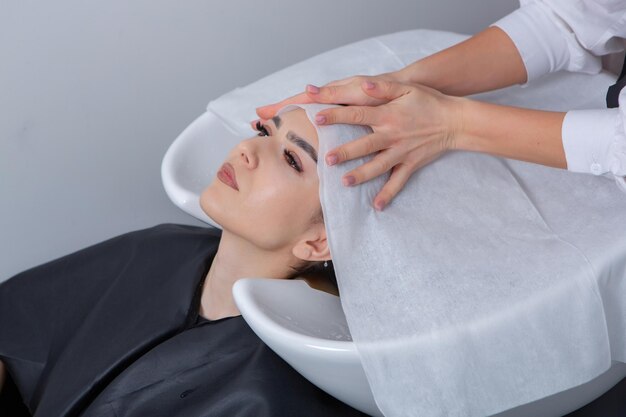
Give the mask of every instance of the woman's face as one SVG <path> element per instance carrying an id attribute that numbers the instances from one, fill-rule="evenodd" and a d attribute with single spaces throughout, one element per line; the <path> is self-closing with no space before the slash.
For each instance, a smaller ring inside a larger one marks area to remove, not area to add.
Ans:
<path id="1" fill-rule="evenodd" d="M 257 136 L 242 141 L 230 152 L 225 161 L 225 165 L 230 164 L 234 173 L 237 189 L 233 188 L 222 180 L 220 173 L 201 195 L 200 202 L 203 211 L 229 232 L 236 234 L 266 250 L 279 250 L 293 245 L 310 228 L 312 218 L 320 211 L 319 190 L 319 181 L 316 164 L 318 145 L 317 133 L 302 109 L 295 109 L 271 119 Z"/>

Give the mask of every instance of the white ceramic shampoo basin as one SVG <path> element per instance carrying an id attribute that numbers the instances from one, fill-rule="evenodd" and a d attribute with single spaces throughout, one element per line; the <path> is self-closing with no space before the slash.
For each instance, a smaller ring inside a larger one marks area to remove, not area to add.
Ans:
<path id="1" fill-rule="evenodd" d="M 373 416 L 382 416 L 376 405 L 354 344 L 338 297 L 312 288 L 304 280 L 281 280 L 262 278 L 245 278 L 236 282 L 233 288 L 235 301 L 243 317 L 255 333 L 273 350 L 295 369 L 313 383 L 336 398 L 357 409 Z"/>
<path id="2" fill-rule="evenodd" d="M 218 171 L 231 149 L 244 138 L 231 132 L 213 113 L 206 111 L 198 117 L 176 138 L 167 151 L 162 161 L 161 170 L 162 181 L 167 195 L 179 208 L 198 219 L 221 229 L 221 226 L 203 212 L 199 204 L 199 197 L 203 189 L 207 187 L 214 179 Z"/>

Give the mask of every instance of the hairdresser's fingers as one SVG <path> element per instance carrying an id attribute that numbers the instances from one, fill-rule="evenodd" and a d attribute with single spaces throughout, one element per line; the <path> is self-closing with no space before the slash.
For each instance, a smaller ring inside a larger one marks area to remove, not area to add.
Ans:
<path id="1" fill-rule="evenodd" d="M 356 185 L 366 182 L 376 177 L 385 173 L 401 162 L 405 156 L 404 150 L 397 147 L 386 149 L 378 153 L 369 161 L 344 174 L 342 178 L 342 183 L 347 186 Z"/>
<path id="2" fill-rule="evenodd" d="M 370 97 L 386 102 L 391 101 L 411 92 L 412 86 L 393 81 L 381 79 L 366 79 L 361 84 L 362 90 Z"/>
<path id="3" fill-rule="evenodd" d="M 382 104 L 390 100 L 381 99 L 369 94 L 364 93 L 362 85 L 365 81 L 396 81 L 398 76 L 394 73 L 383 73 L 383 74 L 372 76 L 358 75 L 332 81 L 320 87 L 309 84 L 303 92 L 290 97 L 279 102 L 259 107 L 255 110 L 259 117 L 266 120 L 274 117 L 277 111 L 282 107 L 289 104 L 327 103 L 332 104 L 364 105 L 373 106 Z"/>
<path id="4" fill-rule="evenodd" d="M 300 93 L 283 100 L 279 102 L 259 107 L 256 110 L 257 115 L 261 118 L 266 120 L 275 116 L 279 109 L 288 104 L 306 104 L 316 102 L 314 93 L 310 95 L 310 91 L 315 92 L 317 87 L 310 85 L 305 88 L 305 92 Z M 363 81 L 363 77 L 356 76 L 332 81 L 324 85 L 327 86 L 335 86 L 345 84 L 352 82 L 359 84 Z M 358 81 L 354 80 L 358 78 Z"/>
<path id="5" fill-rule="evenodd" d="M 404 187 L 411 176 L 415 172 L 441 156 L 442 152 L 437 146 L 428 145 L 416 149 L 406 154 L 402 161 L 393 167 L 391 173 L 390 177 L 381 190 L 374 199 L 374 207 L 380 211 L 389 204 Z"/>
<path id="6" fill-rule="evenodd" d="M 314 102 L 305 92 L 302 92 L 276 103 L 260 107 L 256 109 L 257 115 L 262 119 L 269 119 L 275 116 L 277 111 L 281 108 L 287 105 L 292 104 L 306 104 Z"/>
<path id="7" fill-rule="evenodd" d="M 381 211 L 391 202 L 404 186 L 414 171 L 407 163 L 401 163 L 394 166 L 392 170 L 389 178 L 379 193 L 375 197 L 373 202 L 374 206 L 377 210 Z"/>
<path id="8" fill-rule="evenodd" d="M 328 165 L 333 165 L 368 155 L 385 148 L 389 146 L 390 142 L 385 135 L 377 133 L 371 133 L 341 145 L 327 152 L 325 158 Z"/>
<path id="9" fill-rule="evenodd" d="M 382 120 L 381 115 L 381 111 L 379 107 L 359 106 L 345 106 L 326 109 L 321 111 L 316 114 L 315 121 L 318 125 L 340 124 L 363 125 L 375 126 L 379 125 Z"/>
<path id="10" fill-rule="evenodd" d="M 355 105 L 364 106 L 376 106 L 388 102 L 389 100 L 376 98 L 365 93 L 361 86 L 366 79 L 373 79 L 376 77 L 353 77 L 349 82 L 340 84 L 329 84 L 325 86 L 319 87 L 312 85 L 307 85 L 306 92 L 309 98 L 318 103 Z"/>

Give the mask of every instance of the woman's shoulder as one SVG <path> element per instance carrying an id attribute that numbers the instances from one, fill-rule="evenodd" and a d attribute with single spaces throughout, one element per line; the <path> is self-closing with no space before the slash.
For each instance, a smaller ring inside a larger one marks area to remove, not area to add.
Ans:
<path id="1" fill-rule="evenodd" d="M 136 239 L 149 246 L 154 247 L 155 251 L 158 248 L 166 248 L 170 249 L 175 247 L 186 248 L 197 248 L 203 251 L 216 245 L 220 241 L 222 230 L 211 226 L 204 227 L 189 225 L 169 223 L 164 223 L 149 228 L 135 231 L 130 233 L 131 239 Z"/>
<path id="2" fill-rule="evenodd" d="M 174 245 L 195 245 L 199 243 L 212 245 L 220 240 L 222 231 L 212 226 L 205 227 L 181 224 L 169 223 L 163 223 L 146 228 L 134 230 L 114 237 L 94 245 L 95 248 L 100 245 L 115 244 L 118 246 L 122 244 L 125 246 L 129 244 L 141 246 L 155 247 L 165 246 L 170 247 Z"/>
<path id="3" fill-rule="evenodd" d="M 119 236 L 139 238 L 144 237 L 182 237 L 197 237 L 201 238 L 212 237 L 221 237 L 221 230 L 212 226 L 199 226 L 171 223 L 163 223 L 151 227 L 135 230 Z"/>
<path id="4" fill-rule="evenodd" d="M 152 257 L 156 254 L 157 258 L 164 261 L 181 257 L 185 260 L 191 252 L 198 252 L 202 254 L 215 250 L 221 236 L 221 230 L 213 227 L 203 227 L 169 223 L 165 223 L 146 228 L 139 229 L 108 238 L 85 247 L 74 252 L 33 267 L 19 273 L 12 278 L 27 276 L 32 278 L 41 275 L 46 278 L 57 273 L 65 275 L 73 271 L 77 272 L 82 271 L 89 275 L 90 268 L 100 268 L 108 260 L 122 264 L 131 259 L 142 259 L 147 256 Z M 0 287 L 5 287 L 11 283 L 15 284 L 15 279 L 9 279 L 1 283 Z"/>

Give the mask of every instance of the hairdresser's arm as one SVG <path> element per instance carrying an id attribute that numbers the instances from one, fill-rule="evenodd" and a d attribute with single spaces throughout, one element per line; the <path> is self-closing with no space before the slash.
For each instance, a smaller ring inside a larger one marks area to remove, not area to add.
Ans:
<path id="1" fill-rule="evenodd" d="M 562 141 L 562 126 L 566 113 L 525 109 L 516 107 L 504 106 L 466 99 L 463 99 L 462 126 L 456 141 L 456 149 L 463 150 L 481 152 L 513 159 L 526 161 L 557 168 L 568 169 Z"/>
<path id="2" fill-rule="evenodd" d="M 399 71 L 397 77 L 402 82 L 425 85 L 449 95 L 462 96 L 488 91 L 526 82 L 527 76 L 525 67 L 521 57 L 515 45 L 508 35 L 501 29 L 497 27 L 489 27 L 468 39 L 439 52 L 421 59 Z"/>
<path id="3" fill-rule="evenodd" d="M 321 89 L 309 85 L 304 92 L 288 98 L 280 102 L 257 108 L 257 115 L 265 120 L 273 117 L 278 109 L 288 104 L 297 103 L 336 103 L 371 106 L 386 103 L 382 100 L 374 101 L 360 89 L 364 80 L 379 81 L 383 80 L 425 85 L 451 95 L 461 96 L 500 88 L 526 82 L 526 69 L 515 44 L 504 31 L 497 27 L 489 27 L 465 41 L 417 61 L 398 71 L 382 74 L 378 76 L 357 76 L 331 82 Z"/>

